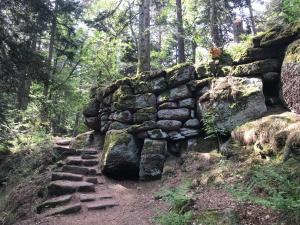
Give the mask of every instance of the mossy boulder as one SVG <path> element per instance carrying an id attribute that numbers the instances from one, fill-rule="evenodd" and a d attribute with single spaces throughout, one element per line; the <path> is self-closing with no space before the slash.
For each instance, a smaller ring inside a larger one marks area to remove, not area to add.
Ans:
<path id="1" fill-rule="evenodd" d="M 170 101 L 172 102 L 173 101 L 182 100 L 180 99 L 188 98 L 192 96 L 192 94 L 188 88 L 187 85 L 181 85 L 177 87 L 166 91 L 159 95 L 157 99 L 158 103 L 162 103 Z"/>
<path id="2" fill-rule="evenodd" d="M 277 26 L 266 32 L 260 36 L 260 46 L 263 47 L 276 46 L 281 45 L 285 45 L 290 43 L 297 38 L 299 38 L 300 34 L 300 21 L 296 21 L 286 26 L 282 25 Z"/>
<path id="3" fill-rule="evenodd" d="M 284 53 L 284 47 L 286 46 L 278 46 L 280 47 L 272 48 L 273 47 L 265 48 L 249 48 L 246 50 L 244 54 L 240 55 L 239 59 L 235 60 L 234 63 L 235 64 L 241 64 L 250 63 L 255 61 L 267 59 L 272 58 L 281 58 Z"/>
<path id="4" fill-rule="evenodd" d="M 251 120 L 259 118 L 264 113 L 267 111 L 264 98 L 262 80 L 256 78 L 223 77 L 214 79 L 208 91 L 199 98 L 198 102 L 200 116 L 202 116 L 204 124 L 207 130 L 216 131 L 222 133 L 230 133 L 235 127 Z"/>
<path id="5" fill-rule="evenodd" d="M 97 116 L 93 116 L 95 117 L 85 117 L 85 119 L 84 124 L 88 127 L 93 130 L 99 131 L 101 128 L 101 119 Z"/>
<path id="6" fill-rule="evenodd" d="M 185 64 L 180 64 L 168 70 L 167 69 L 167 74 L 166 76 L 169 87 L 173 87 L 186 83 L 191 80 L 194 79 L 196 74 L 194 66 L 193 66 L 189 63 L 183 63 Z"/>
<path id="7" fill-rule="evenodd" d="M 104 144 L 104 135 L 97 131 L 89 131 L 81 134 L 80 134 L 71 140 L 70 145 L 70 149 L 80 149 L 88 147 L 95 147 L 101 150 Z"/>
<path id="8" fill-rule="evenodd" d="M 267 116 L 257 120 L 247 123 L 236 128 L 232 131 L 231 136 L 233 140 L 243 146 L 251 146 L 254 148 L 252 150 L 263 156 L 277 156 L 281 159 L 287 159 L 291 156 L 294 156 L 296 159 L 300 154 L 299 150 L 300 144 L 300 116 L 294 113 L 290 112 L 286 112 L 280 114 Z M 240 151 L 243 148 L 239 148 Z"/>
<path id="9" fill-rule="evenodd" d="M 231 76 L 244 77 L 248 77 L 255 76 L 260 77 L 263 73 L 272 72 L 276 72 L 280 71 L 280 61 L 276 59 L 267 59 L 263 60 L 257 61 L 251 63 L 240 65 L 233 67 L 233 69 L 230 73 Z"/>
<path id="10" fill-rule="evenodd" d="M 101 168 L 102 172 L 109 176 L 116 177 L 123 177 L 121 178 L 129 177 L 133 177 L 137 176 L 139 163 L 139 149 L 132 135 L 125 130 L 111 130 L 106 133 L 101 162 Z"/>
<path id="11" fill-rule="evenodd" d="M 85 108 L 83 112 L 83 114 L 84 116 L 89 117 L 97 116 L 100 108 L 100 102 L 96 100 L 96 98 L 92 99 L 91 100 L 87 106 Z"/>
<path id="12" fill-rule="evenodd" d="M 162 174 L 167 151 L 167 141 L 165 140 L 154 140 L 147 138 L 144 141 L 144 143 L 141 155 L 140 167 L 139 174 L 139 178 L 142 180 L 149 180 L 158 179 L 160 178 Z"/>
<path id="13" fill-rule="evenodd" d="M 290 110 L 299 114 L 300 114 L 300 39 L 299 39 L 288 46 L 282 66 L 281 73 L 281 90 L 282 88 L 281 96 L 284 103 Z"/>
<path id="14" fill-rule="evenodd" d="M 146 94 L 133 95 L 129 95 L 121 99 L 120 98 L 118 102 L 114 102 L 111 107 L 112 111 L 120 110 L 121 111 L 126 110 L 130 110 L 132 111 L 144 108 L 151 107 L 156 107 L 156 96 L 152 93 L 144 93 Z"/>

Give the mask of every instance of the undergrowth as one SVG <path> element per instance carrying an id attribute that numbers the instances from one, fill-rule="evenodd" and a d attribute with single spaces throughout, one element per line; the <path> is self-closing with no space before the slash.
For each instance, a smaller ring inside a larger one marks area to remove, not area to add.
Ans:
<path id="1" fill-rule="evenodd" d="M 190 191 L 191 184 L 190 182 L 186 182 L 181 185 L 180 186 L 175 188 L 165 189 L 160 192 L 156 193 L 155 196 L 156 198 L 160 198 L 167 202 L 170 206 L 170 210 L 166 213 L 161 213 L 156 216 L 154 220 L 156 224 L 165 225 L 186 225 L 190 224 L 193 218 L 193 213 L 189 209 L 192 203 L 192 198 L 188 195 L 189 189 Z"/>
<path id="2" fill-rule="evenodd" d="M 231 193 L 240 200 L 250 202 L 268 207 L 281 212 L 282 218 L 284 221 L 288 221 L 294 224 L 300 224 L 300 170 L 299 163 L 291 159 L 285 163 L 280 163 L 273 161 L 265 164 L 257 165 L 253 165 L 247 175 L 243 182 L 238 183 L 232 188 L 230 188 Z"/>
<path id="3" fill-rule="evenodd" d="M 59 156 L 53 153 L 50 137 L 42 133 L 34 133 L 27 133 L 19 136 L 18 139 L 13 141 L 14 145 L 14 153 L 9 156 L 4 162 L 0 164 L 0 192 L 2 193 L 0 197 L 0 224 L 11 224 L 19 219 L 25 218 L 34 211 L 33 209 L 37 201 L 42 200 L 38 197 L 45 197 L 47 193 L 43 193 L 48 180 L 48 167 L 58 160 Z"/>

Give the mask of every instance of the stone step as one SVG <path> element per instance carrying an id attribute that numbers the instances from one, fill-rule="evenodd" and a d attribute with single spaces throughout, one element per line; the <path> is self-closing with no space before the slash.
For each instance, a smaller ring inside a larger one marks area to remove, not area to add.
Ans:
<path id="1" fill-rule="evenodd" d="M 52 172 L 52 176 L 51 180 L 53 181 L 58 180 L 62 180 L 79 181 L 83 181 L 83 175 L 70 173 L 64 172 Z"/>
<path id="2" fill-rule="evenodd" d="M 80 201 L 83 202 L 88 202 L 97 200 L 106 199 L 112 199 L 112 195 L 105 193 L 101 194 L 80 194 Z"/>
<path id="3" fill-rule="evenodd" d="M 80 203 L 75 203 L 77 204 L 72 204 L 64 206 L 59 207 L 52 210 L 46 213 L 46 216 L 50 216 L 60 214 L 68 214 L 75 213 L 81 210 L 82 207 Z"/>
<path id="4" fill-rule="evenodd" d="M 85 167 L 81 166 L 71 165 L 66 165 L 62 167 L 62 171 L 64 172 L 75 173 L 73 174 L 89 175 L 96 175 L 97 173 L 98 172 L 96 168 Z"/>
<path id="5" fill-rule="evenodd" d="M 98 153 L 99 152 L 95 149 L 78 149 L 80 150 L 76 150 L 81 153 L 81 155 L 85 154 L 86 155 L 97 155 Z"/>
<path id="6" fill-rule="evenodd" d="M 50 182 L 48 187 L 48 191 L 50 195 L 61 195 L 73 193 L 77 191 L 82 192 L 95 192 L 95 185 L 92 183 L 87 182 L 83 181 L 72 181 L 59 180 Z"/>
<path id="7" fill-rule="evenodd" d="M 92 202 L 93 203 L 88 203 L 86 206 L 88 210 L 94 210 L 110 208 L 116 206 L 118 206 L 118 204 L 115 200 L 109 199 L 103 199 L 105 200 L 100 200 Z"/>
<path id="8" fill-rule="evenodd" d="M 97 184 L 99 183 L 98 178 L 96 177 L 86 177 L 85 181 L 90 183 Z"/>
<path id="9" fill-rule="evenodd" d="M 97 155 L 92 155 L 86 154 L 82 154 L 81 157 L 83 159 L 97 159 L 100 157 Z"/>
<path id="10" fill-rule="evenodd" d="M 71 141 L 70 139 L 58 139 L 60 140 L 56 140 L 55 143 L 55 144 L 59 145 L 66 146 L 70 145 Z"/>
<path id="11" fill-rule="evenodd" d="M 73 196 L 71 195 L 63 195 L 65 196 L 61 196 L 53 198 L 50 199 L 37 206 L 36 210 L 38 214 L 45 210 L 45 209 L 57 207 L 57 206 L 62 205 L 66 203 L 70 202 Z"/>
<path id="12" fill-rule="evenodd" d="M 54 145 L 53 150 L 56 153 L 54 154 L 65 156 L 80 155 L 81 153 L 74 149 L 70 148 L 67 146 Z"/>
<path id="13" fill-rule="evenodd" d="M 99 160 L 97 159 L 87 159 L 89 160 L 83 159 L 79 156 L 69 156 L 66 160 L 66 164 L 69 165 L 76 165 L 91 166 L 95 166 L 99 164 Z"/>

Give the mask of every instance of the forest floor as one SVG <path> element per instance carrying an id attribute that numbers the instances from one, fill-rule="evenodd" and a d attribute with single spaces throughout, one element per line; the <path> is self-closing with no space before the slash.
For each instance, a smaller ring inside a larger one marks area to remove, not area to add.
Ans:
<path id="1" fill-rule="evenodd" d="M 221 224 L 230 225 L 268 225 L 275 224 L 278 215 L 270 210 L 254 204 L 238 202 L 228 191 L 223 180 L 221 185 L 201 185 L 197 180 L 203 170 L 212 172 L 218 167 L 222 158 L 218 157 L 211 160 L 210 153 L 198 153 L 194 152 L 192 153 L 208 160 L 209 162 L 202 162 L 199 169 L 199 160 L 190 160 L 194 157 L 190 157 L 186 162 L 182 162 L 182 158 L 170 157 L 166 164 L 169 171 L 164 174 L 162 180 L 146 182 L 130 181 L 119 181 L 110 179 L 104 177 L 106 188 L 117 199 L 119 206 L 103 210 L 96 210 L 90 211 L 84 210 L 75 214 L 46 217 L 38 215 L 28 220 L 20 221 L 14 224 L 21 225 L 150 225 L 159 224 L 153 219 L 160 215 L 171 213 L 171 206 L 162 198 L 157 196 L 165 190 L 169 190 L 182 186 L 189 180 L 191 184 L 188 192 L 193 200 L 193 204 L 189 207 L 194 216 L 192 225 L 217 225 Z M 161 221 L 162 224 L 182 225 L 179 221 L 173 223 Z M 230 176 L 226 178 L 222 176 L 226 182 L 230 183 Z M 235 164 L 236 169 L 241 164 Z"/>

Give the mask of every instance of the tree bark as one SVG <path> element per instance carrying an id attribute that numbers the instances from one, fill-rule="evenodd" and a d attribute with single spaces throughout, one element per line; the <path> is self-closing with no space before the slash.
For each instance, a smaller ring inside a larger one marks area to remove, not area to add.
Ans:
<path id="1" fill-rule="evenodd" d="M 217 20 L 216 15 L 216 0 L 210 0 L 210 31 L 212 40 L 212 44 L 217 47 L 220 47 L 220 40 L 219 36 Z"/>
<path id="2" fill-rule="evenodd" d="M 182 17 L 182 7 L 181 0 L 176 0 L 176 4 L 177 22 L 177 36 L 178 54 L 178 63 L 182 63 L 185 62 L 185 55 L 184 38 L 183 20 Z"/>
<path id="3" fill-rule="evenodd" d="M 52 65 L 54 50 L 55 39 L 56 35 L 57 27 L 57 23 L 56 12 L 58 7 L 57 6 L 57 1 L 55 1 L 55 7 L 53 13 L 51 26 L 50 35 L 49 45 L 47 62 L 48 72 L 47 70 L 46 76 L 44 80 L 44 87 L 43 92 L 44 100 L 42 103 L 41 116 L 41 120 L 44 124 L 45 123 L 48 121 L 48 114 L 49 114 L 47 102 L 50 88 L 50 84 L 52 77 Z"/>
<path id="4" fill-rule="evenodd" d="M 248 4 L 250 18 L 252 29 L 252 34 L 255 35 L 257 34 L 257 32 L 254 18 L 252 5 L 251 0 L 247 0 L 247 6 Z"/>
<path id="5" fill-rule="evenodd" d="M 150 0 L 141 0 L 139 6 L 139 34 L 138 55 L 138 73 L 145 72 L 150 72 Z"/>

